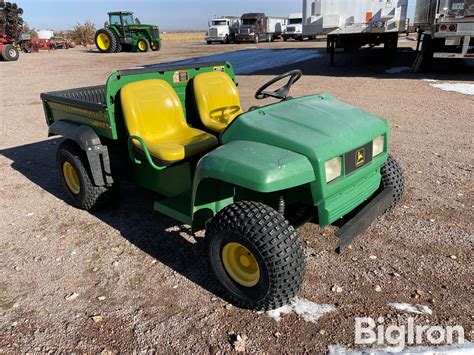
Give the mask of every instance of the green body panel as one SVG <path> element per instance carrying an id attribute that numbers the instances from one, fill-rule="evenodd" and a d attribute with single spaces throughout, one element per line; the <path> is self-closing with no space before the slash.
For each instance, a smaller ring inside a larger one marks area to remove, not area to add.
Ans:
<path id="1" fill-rule="evenodd" d="M 386 121 L 345 103 L 341 102 L 326 94 L 321 94 L 294 99 L 268 106 L 245 113 L 224 132 L 221 138 L 224 145 L 233 141 L 244 140 L 253 141 L 279 147 L 306 156 L 314 169 L 315 181 L 311 183 L 311 192 L 314 205 L 318 206 L 331 197 L 337 195 L 342 196 L 339 200 L 341 204 L 347 203 L 352 206 L 348 201 L 361 200 L 354 197 L 360 191 L 353 191 L 352 187 L 374 171 L 379 170 L 387 158 L 389 127 Z M 329 183 L 325 182 L 325 162 L 341 155 L 344 164 L 344 154 L 365 145 L 380 135 L 385 135 L 385 148 L 383 153 L 361 168 L 350 174 L 343 172 L 342 176 Z M 319 208 L 319 223 L 324 226 L 343 216 L 324 212 L 324 208 Z M 364 200 L 369 198 L 375 190 L 367 189 L 363 195 Z M 379 175 L 377 188 L 380 183 Z"/>
<path id="2" fill-rule="evenodd" d="M 44 109 L 46 114 L 48 125 L 50 125 L 56 121 L 62 121 L 62 120 L 79 125 L 83 124 L 91 127 L 99 136 L 103 136 L 108 138 L 112 138 L 112 131 L 108 115 L 106 111 L 97 111 L 61 103 L 51 102 L 43 102 Z"/>

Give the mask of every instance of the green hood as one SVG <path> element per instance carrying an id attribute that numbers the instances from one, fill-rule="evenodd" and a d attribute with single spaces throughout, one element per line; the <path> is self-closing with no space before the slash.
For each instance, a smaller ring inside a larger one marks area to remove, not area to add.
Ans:
<path id="1" fill-rule="evenodd" d="M 328 94 L 319 94 L 285 101 L 248 112 L 240 116 L 222 135 L 223 144 L 236 140 L 243 140 L 259 142 L 296 152 L 308 157 L 315 168 L 320 163 L 350 151 L 368 143 L 378 136 L 388 132 L 389 128 L 387 122 L 362 110 L 337 100 Z"/>

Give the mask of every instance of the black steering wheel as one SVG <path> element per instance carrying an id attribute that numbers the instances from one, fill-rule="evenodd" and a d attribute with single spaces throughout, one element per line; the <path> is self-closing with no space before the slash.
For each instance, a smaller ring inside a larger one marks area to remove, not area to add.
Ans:
<path id="1" fill-rule="evenodd" d="M 258 89 L 254 97 L 259 100 L 265 99 L 269 97 L 284 100 L 288 99 L 289 92 L 293 84 L 294 84 L 301 78 L 302 74 L 301 70 L 293 70 L 286 73 L 280 75 L 274 78 L 268 82 Z M 286 78 L 289 77 L 288 83 L 278 89 L 274 91 L 264 91 L 269 87 L 278 82 Z"/>

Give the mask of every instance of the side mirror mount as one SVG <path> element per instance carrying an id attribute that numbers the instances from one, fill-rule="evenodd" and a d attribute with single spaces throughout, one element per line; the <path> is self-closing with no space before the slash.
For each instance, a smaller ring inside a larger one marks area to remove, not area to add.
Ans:
<path id="1" fill-rule="evenodd" d="M 104 26 L 105 27 L 109 27 L 109 21 L 105 21 Z"/>

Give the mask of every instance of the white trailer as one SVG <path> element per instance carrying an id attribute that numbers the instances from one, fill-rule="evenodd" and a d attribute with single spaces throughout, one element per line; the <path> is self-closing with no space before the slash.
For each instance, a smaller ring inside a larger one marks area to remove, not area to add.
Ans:
<path id="1" fill-rule="evenodd" d="M 210 21 L 209 22 L 209 26 L 208 31 L 206 35 L 206 40 L 207 44 L 211 44 L 213 42 L 218 42 L 227 44 L 235 41 L 235 35 L 239 32 L 240 24 L 240 17 L 230 16 L 220 16 L 222 17 L 217 17 Z"/>
<path id="2" fill-rule="evenodd" d="M 334 64 L 334 55 L 336 48 L 342 48 L 346 51 L 357 49 L 365 45 L 374 46 L 383 44 L 387 50 L 395 51 L 398 44 L 398 34 L 406 30 L 408 0 L 303 0 L 303 36 L 328 35 L 328 50 L 331 54 L 331 63 Z"/>
<path id="3" fill-rule="evenodd" d="M 419 53 L 413 67 L 413 71 L 416 72 L 423 66 L 429 66 L 433 58 L 460 59 L 474 59 L 474 0 L 417 0 L 414 23 L 418 31 L 418 37 L 417 50 Z"/>
<path id="4" fill-rule="evenodd" d="M 285 31 L 286 31 L 288 19 L 284 17 L 273 17 L 267 16 L 266 19 L 265 24 L 266 22 L 266 27 L 267 39 L 271 39 L 269 40 L 272 41 L 275 39 L 280 38 Z"/>

